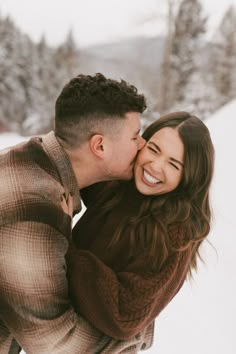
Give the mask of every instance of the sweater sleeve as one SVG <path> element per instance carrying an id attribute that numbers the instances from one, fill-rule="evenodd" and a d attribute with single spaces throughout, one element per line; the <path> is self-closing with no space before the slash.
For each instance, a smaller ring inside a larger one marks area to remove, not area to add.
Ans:
<path id="1" fill-rule="evenodd" d="M 77 249 L 72 245 L 67 255 L 68 273 L 69 283 L 71 295 L 76 311 L 84 316 L 96 327 L 107 335 L 117 339 L 127 340 L 141 331 L 158 315 L 177 293 L 181 287 L 186 277 L 189 263 L 189 251 L 176 252 L 170 256 L 158 274 L 154 274 L 149 271 L 147 261 L 147 254 L 136 260 L 127 267 L 126 271 L 116 273 L 90 252 Z"/>

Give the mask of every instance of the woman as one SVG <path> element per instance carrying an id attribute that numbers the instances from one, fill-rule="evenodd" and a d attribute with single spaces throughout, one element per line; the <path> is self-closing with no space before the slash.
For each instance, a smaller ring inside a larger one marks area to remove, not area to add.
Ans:
<path id="1" fill-rule="evenodd" d="M 152 124 L 145 130 L 143 137 L 147 142 L 145 147 L 139 152 L 134 170 L 134 181 L 101 183 L 87 188 L 81 192 L 88 209 L 75 226 L 73 232 L 73 243 L 68 254 L 68 275 L 72 299 L 76 310 L 100 330 L 113 338 L 128 339 L 142 330 L 153 321 L 178 292 L 187 276 L 197 269 L 197 260 L 199 256 L 199 247 L 210 231 L 211 213 L 209 203 L 209 190 L 213 173 L 214 150 L 208 130 L 201 120 L 185 112 L 176 112 L 164 116 Z"/>

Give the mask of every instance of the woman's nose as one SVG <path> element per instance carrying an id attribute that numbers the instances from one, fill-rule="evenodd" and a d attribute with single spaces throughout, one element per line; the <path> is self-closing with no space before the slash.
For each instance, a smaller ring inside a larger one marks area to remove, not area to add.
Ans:
<path id="1" fill-rule="evenodd" d="M 165 167 L 165 159 L 160 156 L 158 157 L 156 157 L 152 164 L 152 166 L 153 172 L 162 173 L 164 173 Z"/>

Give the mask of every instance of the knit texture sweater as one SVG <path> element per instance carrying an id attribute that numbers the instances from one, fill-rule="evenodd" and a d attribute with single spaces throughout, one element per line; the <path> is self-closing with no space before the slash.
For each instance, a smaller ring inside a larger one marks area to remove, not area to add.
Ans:
<path id="1" fill-rule="evenodd" d="M 73 242 L 69 250 L 67 259 L 68 265 L 68 275 L 72 300 L 76 310 L 107 335 L 119 339 L 127 339 L 138 333 L 154 320 L 177 293 L 183 284 L 187 274 L 190 262 L 190 250 L 171 252 L 161 269 L 155 271 L 151 265 L 151 260 L 146 250 L 140 249 L 137 257 L 129 257 L 129 228 L 125 229 L 119 242 L 113 248 L 108 246 L 118 224 L 123 218 L 137 214 L 143 196 L 133 189 L 127 191 L 120 203 L 105 216 L 99 215 L 101 204 L 105 202 L 102 196 L 102 188 L 107 185 L 103 183 L 101 187 L 95 185 L 86 189 L 82 195 L 87 206 L 87 210 L 75 226 L 73 230 Z M 182 245 L 186 235 L 177 226 L 170 229 L 170 241 L 177 248 Z"/>

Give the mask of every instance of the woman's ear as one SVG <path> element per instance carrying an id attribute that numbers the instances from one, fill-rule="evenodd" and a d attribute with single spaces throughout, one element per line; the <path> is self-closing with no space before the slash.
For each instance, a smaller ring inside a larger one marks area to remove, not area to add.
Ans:
<path id="1" fill-rule="evenodd" d="M 96 156 L 100 158 L 103 158 L 104 154 L 104 136 L 100 134 L 94 134 L 89 141 L 89 144 L 91 152 Z"/>

